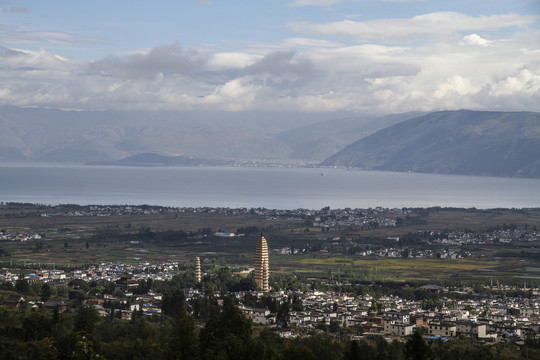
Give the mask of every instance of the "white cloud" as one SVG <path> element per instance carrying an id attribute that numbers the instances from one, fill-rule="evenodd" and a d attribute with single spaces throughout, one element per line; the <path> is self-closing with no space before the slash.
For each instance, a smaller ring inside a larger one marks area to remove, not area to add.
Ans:
<path id="1" fill-rule="evenodd" d="M 105 39 L 85 37 L 64 32 L 52 31 L 23 31 L 7 27 L 0 27 L 0 42 L 6 44 L 15 44 L 19 45 L 30 44 L 46 45 L 57 44 L 95 44 L 104 43 Z"/>
<path id="2" fill-rule="evenodd" d="M 341 43 L 325 40 L 305 38 L 289 38 L 284 40 L 279 43 L 281 48 L 285 47 L 286 48 L 309 47 L 335 47 L 342 46 Z"/>
<path id="3" fill-rule="evenodd" d="M 311 62 L 305 59 L 294 59 L 295 53 L 291 51 L 280 51 L 267 54 L 266 56 L 253 64 L 245 68 L 246 73 L 253 75 L 254 74 L 270 74 L 280 76 L 292 76 L 307 77 L 312 74 L 312 66 Z"/>
<path id="4" fill-rule="evenodd" d="M 529 97 L 537 95 L 539 100 L 540 96 L 540 73 L 534 73 L 527 69 L 523 69 L 516 74 L 509 76 L 498 82 L 494 83 L 491 87 L 490 94 L 496 97 L 504 96 L 517 95 Z"/>
<path id="5" fill-rule="evenodd" d="M 24 71 L 25 73 L 41 71 L 49 71 L 69 73 L 78 67 L 80 63 L 66 59 L 60 56 L 52 54 L 44 49 L 40 49 L 39 51 L 31 51 L 19 49 L 8 49 L 0 47 L 0 59 L 2 63 L 7 69 L 9 71 Z"/>
<path id="6" fill-rule="evenodd" d="M 485 47 L 493 45 L 493 41 L 488 40 L 483 38 L 476 34 L 469 34 L 471 35 L 464 36 L 461 43 L 462 45 L 479 46 Z"/>
<path id="7" fill-rule="evenodd" d="M 152 48 L 148 53 L 140 54 L 136 54 L 126 57 L 110 57 L 105 59 L 92 62 L 89 67 L 91 72 L 104 74 L 121 76 L 129 78 L 150 77 L 154 77 L 157 73 L 172 74 L 183 74 L 198 71 L 203 67 L 207 60 L 207 55 L 201 55 L 195 50 L 188 49 L 188 50 L 183 49 L 177 42 L 171 45 Z"/>
<path id="8" fill-rule="evenodd" d="M 72 60 L 43 49 L 35 51 L 0 46 L 0 104 L 96 109 L 101 108 L 240 111 L 245 110 L 327 111 L 353 110 L 385 113 L 424 110 L 469 108 L 499 110 L 511 109 L 540 111 L 540 32 L 524 28 L 533 17 L 514 15 L 471 17 L 456 13 L 434 13 L 407 19 L 394 19 L 322 24 L 319 30 L 321 37 L 290 37 L 270 43 L 248 44 L 246 48 L 222 51 L 207 47 L 187 48 L 177 43 L 104 58 L 96 61 Z M 353 45 L 334 40 L 332 35 L 345 35 L 371 42 Z M 496 30 L 509 25 L 516 27 L 502 35 Z M 409 39 L 409 44 L 394 45 L 397 39 Z M 425 32 L 430 41 L 423 41 Z M 13 30 L 4 28 L 0 34 Z M 317 33 L 308 26 L 309 32 Z"/>
<path id="9" fill-rule="evenodd" d="M 434 93 L 434 98 L 441 99 L 449 95 L 457 95 L 461 96 L 466 95 L 472 95 L 477 93 L 481 90 L 481 86 L 473 84 L 472 80 L 459 75 L 455 75 L 446 79 L 444 83 L 438 85 L 437 89 Z"/>
<path id="10" fill-rule="evenodd" d="M 386 42 L 421 41 L 451 34 L 462 31 L 481 30 L 493 30 L 515 26 L 524 26 L 535 21 L 539 17 L 531 15 L 499 15 L 474 17 L 454 12 L 436 12 L 405 19 L 384 19 L 364 21 L 356 21 L 348 20 L 326 23 L 300 22 L 289 23 L 289 27 L 295 31 L 323 35 L 346 36 L 351 37 L 358 41 L 377 41 Z"/>
<path id="11" fill-rule="evenodd" d="M 252 64 L 261 57 L 241 52 L 222 52 L 218 53 L 212 54 L 209 58 L 207 62 L 208 67 L 213 70 L 236 69 L 240 69 L 248 66 Z"/>

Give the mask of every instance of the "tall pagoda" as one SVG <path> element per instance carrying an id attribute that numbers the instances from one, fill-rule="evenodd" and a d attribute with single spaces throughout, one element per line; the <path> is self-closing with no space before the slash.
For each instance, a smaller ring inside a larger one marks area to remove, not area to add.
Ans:
<path id="1" fill-rule="evenodd" d="M 255 263 L 254 267 L 255 271 L 255 280 L 260 289 L 264 291 L 269 291 L 269 277 L 268 246 L 265 238 L 262 234 L 256 244 L 255 257 Z"/>
<path id="2" fill-rule="evenodd" d="M 200 259 L 201 258 L 197 257 L 195 259 L 195 276 L 197 280 L 197 282 L 201 282 L 201 270 Z"/>

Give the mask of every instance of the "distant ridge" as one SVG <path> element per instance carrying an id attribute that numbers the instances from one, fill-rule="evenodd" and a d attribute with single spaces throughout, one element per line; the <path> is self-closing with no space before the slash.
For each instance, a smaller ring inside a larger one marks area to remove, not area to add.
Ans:
<path id="1" fill-rule="evenodd" d="M 213 160 L 198 158 L 194 158 L 182 156 L 166 156 L 153 153 L 142 153 L 119 160 L 113 161 L 90 162 L 89 165 L 105 165 L 128 166 L 192 166 L 215 165 L 220 165 L 225 163 L 217 160 Z"/>
<path id="2" fill-rule="evenodd" d="M 540 114 L 530 112 L 497 112 L 468 110 L 397 114 L 378 117 L 356 114 L 334 118 L 329 115 L 273 112 L 259 113 L 136 111 L 122 110 L 84 111 L 0 106 L 0 162 L 32 162 L 145 166 L 176 166 L 220 165 L 238 161 L 288 161 L 292 163 L 315 162 L 330 166 L 349 166 L 367 169 L 396 171 L 540 178 Z"/>
<path id="3" fill-rule="evenodd" d="M 540 113 L 526 112 L 499 112 L 460 110 L 437 112 L 405 121 L 388 127 L 353 143 L 325 160 L 320 165 L 329 166 L 346 166 L 377 170 L 430 173 L 540 178 Z"/>
<path id="4" fill-rule="evenodd" d="M 388 126 L 422 115 L 423 113 L 413 113 L 393 114 L 380 117 L 355 117 L 331 120 L 321 122 L 282 132 L 275 137 L 290 147 L 293 151 L 289 156 L 292 158 L 312 160 L 321 160 L 343 149 L 348 145 L 359 139 L 369 135 Z"/>
<path id="5" fill-rule="evenodd" d="M 335 153 L 356 140 L 399 121 L 411 118 L 411 114 L 401 114 L 375 118 L 351 114 L 337 113 L 312 113 L 258 112 L 142 111 L 122 110 L 82 111 L 4 106 L 0 106 L 0 161 L 11 162 L 84 163 L 117 161 L 141 154 L 149 153 L 166 155 L 179 154 L 191 158 L 227 161 L 237 159 L 262 160 L 297 160 L 320 161 Z"/>

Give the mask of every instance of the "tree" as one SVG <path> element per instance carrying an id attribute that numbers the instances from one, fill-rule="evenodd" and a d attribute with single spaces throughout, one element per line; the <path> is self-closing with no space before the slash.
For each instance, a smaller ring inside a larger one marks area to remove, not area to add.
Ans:
<path id="1" fill-rule="evenodd" d="M 211 296 L 198 296 L 191 299 L 189 303 L 193 311 L 193 314 L 197 320 L 205 320 L 218 315 L 220 311 L 220 309 L 217 303 L 216 299 Z"/>
<path id="2" fill-rule="evenodd" d="M 52 327 L 51 320 L 49 317 L 42 313 L 35 312 L 31 312 L 22 320 L 22 331 L 25 342 L 26 341 L 36 340 L 41 339 L 49 335 Z"/>
<path id="3" fill-rule="evenodd" d="M 413 360 L 423 360 L 431 358 L 432 352 L 430 347 L 423 339 L 421 331 L 417 330 L 410 335 L 409 338 L 405 344 L 405 358 Z"/>
<path id="4" fill-rule="evenodd" d="M 240 310 L 235 306 L 224 306 L 222 313 L 218 316 L 214 316 L 209 319 L 200 333 L 200 346 L 202 359 L 250 359 L 253 345 L 251 337 L 252 334 L 251 321 L 245 318 Z"/>
<path id="5" fill-rule="evenodd" d="M 299 339 L 296 342 L 302 345 L 311 350 L 316 359 L 335 360 L 341 360 L 343 356 L 343 350 L 340 344 L 326 337 L 319 335 L 311 336 Z M 302 359 L 301 357 L 297 359 Z"/>
<path id="6" fill-rule="evenodd" d="M 292 310 L 297 311 L 303 311 L 303 307 L 302 300 L 295 294 L 293 295 L 292 306 Z"/>
<path id="7" fill-rule="evenodd" d="M 361 340 L 360 342 L 356 341 L 351 341 L 351 342 L 348 348 L 345 352 L 343 358 L 345 360 L 372 360 L 376 359 L 377 355 L 374 347 L 369 345 L 365 340 Z"/>
<path id="8" fill-rule="evenodd" d="M 72 359 L 81 360 L 91 360 L 89 359 L 105 360 L 105 357 L 95 353 L 93 346 L 93 342 L 83 335 L 77 334 L 76 338 L 75 349 L 72 355 Z"/>
<path id="9" fill-rule="evenodd" d="M 35 359 L 46 360 L 55 360 L 59 358 L 58 349 L 57 351 L 55 339 L 47 337 L 41 340 L 37 341 L 37 349 L 34 350 L 35 354 L 31 357 Z"/>
<path id="10" fill-rule="evenodd" d="M 401 341 L 393 340 L 387 347 L 387 351 L 386 358 L 388 359 L 399 360 L 404 359 L 404 345 Z"/>
<path id="11" fill-rule="evenodd" d="M 185 307 L 181 307 L 176 315 L 169 342 L 170 359 L 196 359 L 198 356 L 198 335 L 196 330 L 195 319 L 187 313 Z"/>
<path id="12" fill-rule="evenodd" d="M 93 331 L 95 326 L 99 319 L 99 316 L 97 312 L 94 308 L 85 306 L 80 306 L 77 310 L 74 323 L 74 331 L 83 331 L 89 333 Z"/>
<path id="13" fill-rule="evenodd" d="M 116 304 L 112 303 L 110 309 L 110 319 L 111 323 L 114 323 L 115 309 L 115 305 Z"/>
<path id="14" fill-rule="evenodd" d="M 24 279 L 18 279 L 15 284 L 15 289 L 19 292 L 23 294 L 27 294 L 29 292 L 30 288 L 30 286 L 28 280 Z"/>
<path id="15" fill-rule="evenodd" d="M 45 283 L 44 283 L 41 288 L 41 301 L 44 302 L 45 302 L 50 298 L 51 294 L 51 288 L 49 284 Z"/>
<path id="16" fill-rule="evenodd" d="M 60 312 L 58 306 L 56 306 L 53 311 L 53 324 L 57 324 L 59 323 L 61 319 Z"/>
<path id="17" fill-rule="evenodd" d="M 81 279 L 74 279 L 70 281 L 69 280 L 68 286 L 76 290 L 81 290 L 85 291 L 89 290 L 90 286 L 87 282 Z"/>
<path id="18" fill-rule="evenodd" d="M 331 321 L 328 329 L 331 333 L 335 333 L 339 331 L 340 329 L 340 321 Z"/>
<path id="19" fill-rule="evenodd" d="M 208 236 L 212 234 L 212 229 L 209 227 L 205 227 L 207 228 L 199 229 L 199 231 L 200 233 L 205 236 Z"/>
<path id="20" fill-rule="evenodd" d="M 244 278 L 242 278 L 236 283 L 232 285 L 227 289 L 232 292 L 247 291 L 252 291 L 257 289 L 257 284 L 254 277 L 254 272 L 251 272 L 249 275 Z"/>
<path id="21" fill-rule="evenodd" d="M 287 360 L 300 360 L 298 359 L 307 360 L 317 360 L 317 357 L 313 353 L 313 351 L 304 345 L 299 345 L 295 343 L 291 343 L 285 350 L 283 354 L 282 359 Z"/>
<path id="22" fill-rule="evenodd" d="M 343 359 L 346 360 L 353 360 L 360 359 L 362 355 L 360 348 L 358 344 L 358 341 L 354 340 L 350 342 L 349 348 L 345 351 Z"/>
<path id="23" fill-rule="evenodd" d="M 279 308 L 276 317 L 277 322 L 282 324 L 282 325 L 285 329 L 288 325 L 289 315 L 289 313 L 291 305 L 288 301 L 279 305 Z"/>
<path id="24" fill-rule="evenodd" d="M 163 296 L 162 305 L 162 312 L 166 315 L 171 316 L 175 316 L 182 307 L 185 307 L 185 297 L 184 292 L 180 289 L 176 288 L 166 292 Z"/>
<path id="25" fill-rule="evenodd" d="M 230 268 L 226 266 L 224 266 L 217 270 L 216 275 L 217 284 L 219 289 L 222 290 L 228 290 L 233 285 L 234 281 L 232 276 L 232 272 Z"/>
<path id="26" fill-rule="evenodd" d="M 259 340 L 263 343 L 275 349 L 280 351 L 284 348 L 285 344 L 285 342 L 281 336 L 276 332 L 269 329 L 268 327 L 264 327 L 260 334 L 259 335 Z"/>

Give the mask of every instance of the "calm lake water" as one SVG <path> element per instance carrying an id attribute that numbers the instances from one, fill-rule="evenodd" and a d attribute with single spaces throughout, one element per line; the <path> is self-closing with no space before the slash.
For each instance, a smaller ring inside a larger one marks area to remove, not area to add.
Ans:
<path id="1" fill-rule="evenodd" d="M 540 179 L 525 179 L 419 174 L 319 168 L 178 167 L 116 167 L 104 166 L 22 165 L 0 164 L 0 202 L 25 202 L 47 204 L 144 204 L 181 207 L 261 207 L 281 209 L 294 209 L 298 208 L 317 209 L 327 206 L 334 208 L 403 207 L 426 207 L 431 206 L 493 208 L 499 207 L 518 208 L 540 206 Z"/>

